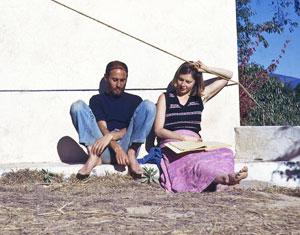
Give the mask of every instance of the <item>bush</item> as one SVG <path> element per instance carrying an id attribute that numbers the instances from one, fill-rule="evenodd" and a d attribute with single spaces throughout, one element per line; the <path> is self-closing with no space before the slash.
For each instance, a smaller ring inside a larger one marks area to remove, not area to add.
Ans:
<path id="1" fill-rule="evenodd" d="M 299 89 L 294 90 L 290 87 L 284 84 L 276 78 L 272 77 L 267 80 L 262 86 L 254 95 L 254 97 L 261 107 L 257 106 L 252 107 L 249 111 L 247 117 L 241 120 L 241 124 L 244 125 L 300 125 L 300 110 Z"/>

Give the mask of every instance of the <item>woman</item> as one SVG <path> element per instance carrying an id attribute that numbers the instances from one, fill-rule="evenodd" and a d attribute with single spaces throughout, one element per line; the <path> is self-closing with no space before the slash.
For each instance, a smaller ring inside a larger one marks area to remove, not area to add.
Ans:
<path id="1" fill-rule="evenodd" d="M 230 185 L 238 184 L 240 180 L 247 177 L 248 171 L 247 167 L 242 168 L 238 173 L 234 173 L 234 158 L 233 153 L 230 149 L 222 148 L 205 152 L 203 151 L 195 152 L 182 155 L 177 155 L 170 150 L 164 147 L 164 143 L 172 141 L 202 141 L 200 134 L 199 136 L 201 117 L 204 104 L 222 90 L 232 76 L 232 72 L 222 69 L 209 67 L 200 62 L 184 62 L 178 69 L 172 81 L 173 90 L 160 95 L 157 104 L 157 112 L 154 127 L 155 134 L 159 139 L 160 146 L 163 151 L 163 158 L 161 162 L 162 173 L 160 178 L 161 184 L 167 191 L 180 192 L 190 191 L 193 192 L 201 192 L 207 190 L 214 190 L 217 184 Z M 204 86 L 202 73 L 209 73 L 218 76 L 210 85 Z"/>

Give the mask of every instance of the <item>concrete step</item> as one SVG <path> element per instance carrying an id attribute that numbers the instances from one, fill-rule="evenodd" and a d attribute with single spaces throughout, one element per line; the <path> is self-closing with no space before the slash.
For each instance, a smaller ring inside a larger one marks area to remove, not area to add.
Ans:
<path id="1" fill-rule="evenodd" d="M 293 188 L 300 187 L 300 162 L 237 162 L 235 165 L 236 172 L 244 166 L 247 166 L 249 170 L 249 175 L 247 180 L 252 181 L 261 181 L 269 183 L 274 185 Z M 44 162 L 38 163 L 27 163 L 5 164 L 0 164 L 0 175 L 3 175 L 5 173 L 22 169 L 39 170 L 44 169 L 54 173 L 61 174 L 66 178 L 70 177 L 72 174 L 76 174 L 78 170 L 82 167 L 82 164 L 76 164 L 72 165 L 59 162 L 54 163 Z M 99 176 L 103 176 L 109 174 L 120 174 L 124 175 L 128 173 L 127 167 L 120 167 L 112 165 L 102 165 L 94 168 L 91 175 Z M 151 167 L 157 169 L 157 166 L 153 164 L 145 164 L 141 167 Z M 159 175 L 157 172 L 157 178 Z"/>

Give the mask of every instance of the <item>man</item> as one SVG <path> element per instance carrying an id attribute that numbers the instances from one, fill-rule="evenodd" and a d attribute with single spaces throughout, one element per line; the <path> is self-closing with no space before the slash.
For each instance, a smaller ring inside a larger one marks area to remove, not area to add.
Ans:
<path id="1" fill-rule="evenodd" d="M 118 61 L 112 61 L 107 66 L 104 76 L 107 86 L 106 92 L 95 95 L 90 99 L 89 106 L 80 100 L 72 104 L 70 111 L 72 121 L 79 135 L 79 142 L 87 147 L 89 157 L 87 161 L 75 176 L 79 179 L 84 179 L 88 177 L 94 167 L 103 163 L 109 164 L 110 163 L 114 164 L 127 165 L 131 173 L 141 175 L 143 172 L 136 159 L 139 147 L 145 142 L 146 138 L 150 131 L 155 117 L 156 109 L 154 103 L 146 100 L 144 101 L 138 96 L 124 92 L 128 75 L 128 69 L 125 63 Z"/>

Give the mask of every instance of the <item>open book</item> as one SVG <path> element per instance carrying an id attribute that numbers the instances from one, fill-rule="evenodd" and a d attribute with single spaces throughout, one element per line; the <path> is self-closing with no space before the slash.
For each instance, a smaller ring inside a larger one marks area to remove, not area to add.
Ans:
<path id="1" fill-rule="evenodd" d="M 197 142 L 193 141 L 179 141 L 177 142 L 170 142 L 165 144 L 166 148 L 167 147 L 177 154 L 186 153 L 184 152 L 201 151 L 206 151 L 215 149 L 220 148 L 227 147 L 231 147 L 231 145 L 219 142 L 211 141 L 202 142 L 198 141 Z"/>

